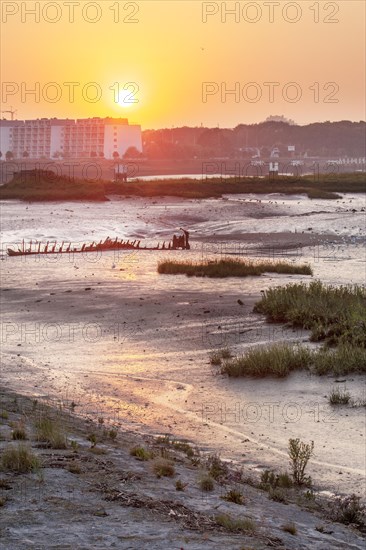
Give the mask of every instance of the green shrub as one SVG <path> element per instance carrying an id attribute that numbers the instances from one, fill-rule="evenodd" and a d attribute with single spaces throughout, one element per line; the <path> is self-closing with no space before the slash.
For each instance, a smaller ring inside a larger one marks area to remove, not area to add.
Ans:
<path id="1" fill-rule="evenodd" d="M 360 526 L 365 526 L 365 506 L 362 505 L 359 497 L 354 494 L 342 497 L 341 496 L 337 497 L 331 509 L 331 515 L 332 519 L 341 523 L 348 524 L 354 524 Z"/>
<path id="2" fill-rule="evenodd" d="M 309 460 L 313 454 L 314 444 L 313 440 L 310 444 L 302 443 L 299 438 L 294 439 L 290 438 L 289 441 L 289 452 L 288 450 L 291 465 L 293 478 L 296 485 L 302 485 L 307 484 L 308 486 L 311 482 L 311 478 L 305 476 L 305 470 Z"/>
<path id="3" fill-rule="evenodd" d="M 222 480 L 227 476 L 228 472 L 228 468 L 227 464 L 220 459 L 219 456 L 214 454 L 209 456 L 206 461 L 207 469 L 212 478 L 216 480 Z"/>

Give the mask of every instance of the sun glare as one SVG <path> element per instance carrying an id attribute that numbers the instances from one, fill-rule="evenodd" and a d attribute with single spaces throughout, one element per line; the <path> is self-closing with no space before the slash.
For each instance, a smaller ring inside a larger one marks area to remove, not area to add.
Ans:
<path id="1" fill-rule="evenodd" d="M 129 108 L 135 104 L 134 97 L 134 96 L 130 89 L 126 90 L 121 90 L 118 95 L 118 105 L 119 105 L 124 108 Z"/>

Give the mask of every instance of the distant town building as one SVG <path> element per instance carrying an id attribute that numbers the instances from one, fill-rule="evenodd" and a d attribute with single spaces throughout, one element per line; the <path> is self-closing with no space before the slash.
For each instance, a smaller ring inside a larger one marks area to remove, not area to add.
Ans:
<path id="1" fill-rule="evenodd" d="M 49 159 L 64 158 L 96 157 L 110 159 L 121 158 L 130 147 L 135 147 L 140 153 L 142 150 L 141 125 L 129 125 L 127 118 L 93 118 L 72 120 L 68 119 L 39 119 L 22 121 L 18 120 L 0 120 L 0 150 L 4 161 L 7 153 L 11 153 L 12 158 L 45 158 Z"/>
<path id="2" fill-rule="evenodd" d="M 287 118 L 282 115 L 270 115 L 272 116 L 268 116 L 265 120 L 265 122 L 282 122 L 290 125 L 294 125 L 296 124 L 294 120 L 290 119 Z"/>

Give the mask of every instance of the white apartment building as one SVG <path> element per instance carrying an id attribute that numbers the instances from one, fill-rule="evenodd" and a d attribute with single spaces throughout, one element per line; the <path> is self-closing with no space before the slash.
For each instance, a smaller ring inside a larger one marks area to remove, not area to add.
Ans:
<path id="1" fill-rule="evenodd" d="M 127 118 L 93 118 L 72 120 L 68 119 L 41 119 L 20 121 L 0 120 L 0 150 L 2 154 L 1 159 L 5 160 L 7 152 L 11 152 L 14 159 L 25 158 L 71 158 L 90 157 L 112 159 L 117 157 L 122 158 L 128 147 L 134 147 L 141 152 L 142 146 L 141 129 L 140 125 L 129 125 Z"/>

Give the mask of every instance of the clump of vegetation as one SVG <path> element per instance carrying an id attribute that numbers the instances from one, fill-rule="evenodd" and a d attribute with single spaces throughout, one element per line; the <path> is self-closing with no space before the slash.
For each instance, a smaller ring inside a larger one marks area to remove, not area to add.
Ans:
<path id="1" fill-rule="evenodd" d="M 94 449 L 96 447 L 97 443 L 97 436 L 93 433 L 92 433 L 87 436 L 87 440 L 91 443 L 91 449 Z"/>
<path id="2" fill-rule="evenodd" d="M 67 438 L 65 433 L 59 422 L 47 416 L 40 416 L 35 424 L 37 437 L 38 441 L 46 442 L 51 448 L 56 449 L 67 449 Z"/>
<path id="3" fill-rule="evenodd" d="M 342 344 L 335 349 L 320 349 L 318 353 L 314 354 L 313 359 L 313 371 L 320 376 L 328 374 L 332 374 L 336 376 L 345 375 L 352 373 L 366 373 L 366 348 L 355 347 L 351 344 Z"/>
<path id="4" fill-rule="evenodd" d="M 230 489 L 226 494 L 221 497 L 222 499 L 239 505 L 243 505 L 245 501 L 244 500 L 244 496 L 241 490 L 237 489 Z"/>
<path id="5" fill-rule="evenodd" d="M 282 526 L 282 530 L 285 532 L 287 532 L 294 536 L 297 534 L 297 530 L 296 525 L 292 522 L 288 522 Z"/>
<path id="6" fill-rule="evenodd" d="M 174 465 L 170 460 L 162 459 L 158 459 L 154 462 L 153 469 L 154 472 L 158 478 L 165 477 L 173 477 L 175 474 L 175 469 Z"/>
<path id="7" fill-rule="evenodd" d="M 209 473 L 212 478 L 218 481 L 223 480 L 227 476 L 228 472 L 228 468 L 227 464 L 220 459 L 218 455 L 214 454 L 207 457 L 206 464 Z"/>
<path id="8" fill-rule="evenodd" d="M 9 415 L 7 411 L 3 410 L 0 413 L 0 418 L 4 420 L 7 420 L 9 417 Z"/>
<path id="9" fill-rule="evenodd" d="M 268 493 L 269 498 L 274 501 L 286 504 L 288 499 L 286 493 L 283 488 L 275 487 L 276 488 L 270 487 Z"/>
<path id="10" fill-rule="evenodd" d="M 252 534 L 256 533 L 256 527 L 255 523 L 252 519 L 248 518 L 243 518 L 237 519 L 227 514 L 218 514 L 215 519 L 217 524 L 222 527 L 226 530 L 230 532 L 246 532 Z"/>
<path id="11" fill-rule="evenodd" d="M 264 292 L 261 299 L 254 307 L 254 311 L 265 314 L 270 321 L 288 323 L 295 327 L 301 327 L 311 331 L 311 340 L 316 341 L 323 341 L 329 345 L 350 345 L 355 348 L 366 348 L 366 288 L 356 285 L 352 287 L 325 285 L 319 281 L 313 281 L 308 285 L 304 283 L 289 284 L 283 287 L 270 288 Z"/>
<path id="12" fill-rule="evenodd" d="M 348 524 L 354 524 L 360 527 L 365 525 L 365 506 L 362 505 L 359 497 L 354 494 L 342 497 L 341 496 L 337 497 L 331 509 L 331 515 L 332 519 L 341 523 Z"/>
<path id="13" fill-rule="evenodd" d="M 15 440 L 26 440 L 27 438 L 26 430 L 25 430 L 24 426 L 20 423 L 17 425 L 16 425 L 12 431 L 12 439 Z"/>
<path id="14" fill-rule="evenodd" d="M 288 375 L 292 371 L 306 368 L 311 364 L 312 358 L 312 352 L 306 348 L 301 346 L 294 346 L 284 343 L 279 343 L 271 346 L 267 346 L 251 348 L 243 355 L 227 361 L 223 364 L 221 372 L 233 377 L 246 376 L 260 377 L 267 376 L 283 377 Z"/>
<path id="15" fill-rule="evenodd" d="M 117 429 L 113 428 L 111 428 L 108 432 L 108 434 L 109 438 L 113 440 L 113 441 L 117 438 L 118 434 L 118 433 Z"/>
<path id="16" fill-rule="evenodd" d="M 214 350 L 209 354 L 210 362 L 213 365 L 217 366 L 221 365 L 222 361 L 222 360 L 229 359 L 233 356 L 228 348 L 221 348 L 223 349 Z"/>
<path id="17" fill-rule="evenodd" d="M 332 374 L 336 376 L 349 374 L 353 372 L 360 373 L 366 372 L 366 349 L 354 347 L 348 344 L 341 345 L 336 349 L 323 348 L 316 351 L 312 351 L 306 347 L 298 345 L 292 346 L 286 343 L 276 343 L 276 344 L 251 348 L 244 355 L 236 357 L 222 363 L 221 372 L 233 377 L 245 376 L 262 377 L 269 376 L 284 377 L 294 370 L 306 369 L 318 375 Z"/>
<path id="18" fill-rule="evenodd" d="M 292 473 L 295 485 L 311 485 L 311 478 L 305 475 L 305 470 L 308 463 L 313 454 L 314 446 L 314 441 L 308 444 L 303 442 L 298 438 L 295 439 L 291 438 L 289 440 L 289 447 L 288 452 L 292 469 Z"/>
<path id="19" fill-rule="evenodd" d="M 347 388 L 343 388 L 335 387 L 337 388 L 332 388 L 332 389 L 329 395 L 328 400 L 331 405 L 341 405 L 348 404 L 350 401 L 351 397 L 350 393 L 345 389 Z"/>
<path id="20" fill-rule="evenodd" d="M 209 492 L 213 491 L 214 487 L 214 481 L 212 477 L 210 475 L 206 474 L 204 476 L 203 474 L 199 482 L 199 486 L 202 491 Z"/>
<path id="21" fill-rule="evenodd" d="M 5 449 L 2 455 L 1 460 L 1 464 L 4 469 L 10 471 L 17 473 L 27 473 L 39 467 L 39 462 L 37 458 L 33 453 L 30 448 L 23 444 L 18 444 L 18 447 L 11 446 Z"/>
<path id="22" fill-rule="evenodd" d="M 130 451 L 130 455 L 135 457 L 138 460 L 143 461 L 147 461 L 151 459 L 152 457 L 152 453 L 148 451 L 143 447 L 139 446 L 134 446 Z"/>
<path id="23" fill-rule="evenodd" d="M 265 470 L 261 475 L 261 480 L 260 487 L 263 489 L 268 490 L 271 488 L 290 488 L 294 485 L 290 475 L 286 472 L 282 472 L 278 474 L 271 470 Z"/>
<path id="24" fill-rule="evenodd" d="M 261 262 L 252 262 L 247 260 L 235 259 L 223 259 L 219 260 L 208 260 L 198 263 L 187 261 L 165 260 L 158 263 L 158 273 L 172 275 L 185 274 L 189 276 L 217 278 L 235 277 L 258 276 L 264 273 L 299 274 L 312 275 L 312 270 L 310 266 L 304 264 L 298 265 L 282 261 L 274 262 L 269 261 Z"/>
<path id="25" fill-rule="evenodd" d="M 81 468 L 79 464 L 75 462 L 73 462 L 68 466 L 68 470 L 70 473 L 77 474 L 77 475 L 82 473 L 82 472 Z"/>
<path id="26" fill-rule="evenodd" d="M 194 450 L 188 442 L 184 441 L 173 440 L 170 443 L 174 449 L 184 452 L 188 458 L 192 458 L 195 454 Z"/>
<path id="27" fill-rule="evenodd" d="M 180 479 L 178 479 L 175 484 L 175 487 L 177 491 L 184 491 L 187 485 L 188 484 L 183 483 Z"/>
<path id="28" fill-rule="evenodd" d="M 71 440 L 70 443 L 70 445 L 72 449 L 75 453 L 77 453 L 79 445 L 77 441 L 73 440 Z"/>

